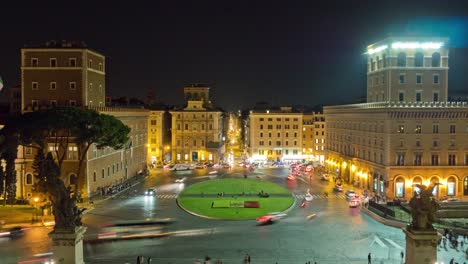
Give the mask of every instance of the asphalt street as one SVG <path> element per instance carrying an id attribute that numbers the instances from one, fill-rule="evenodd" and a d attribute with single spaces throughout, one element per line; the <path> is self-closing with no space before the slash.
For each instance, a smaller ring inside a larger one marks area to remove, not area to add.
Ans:
<path id="1" fill-rule="evenodd" d="M 214 264 L 218 258 L 225 263 L 243 263 L 244 255 L 249 254 L 253 263 L 304 263 L 308 261 L 320 263 L 367 263 L 367 255 L 371 251 L 375 263 L 401 263 L 400 251 L 405 248 L 404 234 L 401 230 L 383 225 L 366 215 L 360 213 L 359 208 L 350 208 L 343 194 L 332 192 L 333 183 L 321 181 L 316 174 L 309 183 L 309 177 L 298 178 L 294 181 L 287 181 L 288 168 L 260 168 L 248 173 L 242 168 L 227 169 L 219 169 L 217 174 L 209 174 L 213 169 L 171 172 L 163 169 L 154 169 L 143 182 L 98 205 L 83 217 L 83 223 L 88 227 L 84 249 L 85 263 L 135 263 L 138 255 L 150 256 L 153 263 L 194 263 L 208 255 Z M 188 186 L 196 182 L 228 177 L 244 177 L 245 173 L 249 177 L 272 181 L 289 189 L 296 199 L 296 204 L 287 212 L 288 216 L 280 221 L 271 225 L 258 226 L 255 220 L 241 221 L 212 220 L 194 216 L 180 209 L 176 202 L 177 194 Z M 103 225 L 120 221 L 143 220 L 147 218 L 170 218 L 176 221 L 164 228 L 165 236 L 153 238 L 108 241 L 97 239 Z M 0 241 L 1 263 L 14 263 L 30 259 L 36 254 L 51 252 L 51 244 L 47 234 L 51 228 L 35 228 L 27 231 L 24 236 L 13 240 Z M 308 188 L 314 198 L 305 208 L 299 208 L 299 203 L 303 198 Z M 157 192 L 155 197 L 144 196 L 144 191 L 149 188 L 156 188 Z M 441 259 L 448 263 L 448 257 L 454 254 L 442 250 L 439 254 Z M 176 178 L 186 177 L 185 183 L 175 183 Z M 313 213 L 318 215 L 308 221 L 307 216 Z M 325 190 L 329 193 L 328 198 L 324 194 Z"/>

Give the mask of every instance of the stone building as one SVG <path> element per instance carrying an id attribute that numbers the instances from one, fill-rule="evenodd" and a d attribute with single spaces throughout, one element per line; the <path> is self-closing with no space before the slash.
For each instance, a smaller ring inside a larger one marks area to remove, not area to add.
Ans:
<path id="1" fill-rule="evenodd" d="M 58 106 L 80 107 L 95 110 L 101 113 L 114 116 L 132 129 L 129 134 L 130 140 L 125 149 L 117 150 L 107 148 L 99 150 L 93 145 L 89 149 L 80 173 L 81 180 L 78 189 L 83 197 L 88 197 L 102 188 L 118 184 L 127 179 L 140 173 L 146 168 L 147 154 L 148 110 L 140 108 L 121 108 L 105 107 L 105 57 L 101 54 L 90 49 L 82 42 L 51 41 L 41 45 L 26 47 L 21 50 L 21 111 L 26 112 Z M 19 148 L 16 164 L 17 184 L 17 199 L 28 199 L 35 195 L 33 190 L 34 182 L 32 163 L 35 153 L 32 147 Z M 79 183 L 76 178 L 78 165 L 78 148 L 72 142 L 68 148 L 62 170 L 62 178 L 67 185 L 75 186 Z M 54 147 L 49 145 L 49 149 Z"/>
<path id="2" fill-rule="evenodd" d="M 368 62 L 367 79 L 367 103 L 324 107 L 327 133 L 326 145 L 327 155 L 326 164 L 328 168 L 349 182 L 390 198 L 402 198 L 409 199 L 417 189 L 416 185 L 421 183 L 427 185 L 434 181 L 440 184 L 434 191 L 436 197 L 468 197 L 468 107 L 466 102 L 448 102 L 448 40 L 443 38 L 400 38 L 392 37 L 371 45 L 367 49 Z"/>
<path id="3" fill-rule="evenodd" d="M 172 161 L 176 163 L 204 163 L 208 162 L 215 163 L 221 162 L 224 158 L 225 147 L 224 122 L 224 112 L 218 108 L 214 107 L 209 99 L 209 88 L 205 85 L 198 84 L 183 88 L 186 101 L 186 106 L 179 109 L 170 110 L 171 117 L 172 145 L 171 149 L 172 155 Z"/>

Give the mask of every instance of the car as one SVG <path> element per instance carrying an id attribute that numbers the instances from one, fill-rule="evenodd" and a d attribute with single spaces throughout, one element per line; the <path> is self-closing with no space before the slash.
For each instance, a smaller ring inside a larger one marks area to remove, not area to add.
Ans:
<path id="1" fill-rule="evenodd" d="M 185 182 L 186 178 L 187 177 L 181 177 L 183 178 L 179 178 L 174 181 L 177 183 L 181 183 Z"/>
<path id="2" fill-rule="evenodd" d="M 177 171 L 184 170 L 188 170 L 190 169 L 190 165 L 186 164 L 176 164 L 171 168 L 170 169 L 170 170 Z"/>
<path id="3" fill-rule="evenodd" d="M 207 167 L 205 164 L 201 164 L 199 163 L 195 165 L 195 169 L 203 169 Z"/>
<path id="4" fill-rule="evenodd" d="M 354 198 L 350 200 L 349 203 L 349 207 L 351 208 L 355 208 L 359 206 L 360 204 L 360 200 L 358 199 L 354 199 Z"/>
<path id="5" fill-rule="evenodd" d="M 268 213 L 268 215 L 273 216 L 274 219 L 277 220 L 285 218 L 287 215 L 286 213 L 280 212 L 270 212 L 272 213 Z"/>
<path id="6" fill-rule="evenodd" d="M 346 198 L 351 199 L 355 197 L 356 195 L 354 191 L 355 190 L 349 190 L 345 192 L 345 194 Z"/>
<path id="7" fill-rule="evenodd" d="M 156 189 L 152 188 L 150 188 L 146 190 L 144 194 L 146 195 L 144 196 L 155 196 L 156 194 Z"/>
<path id="8" fill-rule="evenodd" d="M 305 195 L 304 199 L 307 201 L 312 201 L 313 200 L 313 196 L 309 193 Z"/>
<path id="9" fill-rule="evenodd" d="M 320 180 L 325 181 L 329 181 L 329 176 L 326 174 L 322 174 L 320 178 Z"/>
<path id="10" fill-rule="evenodd" d="M 258 224 L 270 224 L 283 218 L 287 216 L 287 214 L 280 212 L 272 212 L 257 218 L 257 220 L 256 218 Z"/>
<path id="11" fill-rule="evenodd" d="M 227 164 L 223 164 L 222 167 L 226 169 L 230 169 L 231 167 L 231 165 Z"/>
<path id="12" fill-rule="evenodd" d="M 0 238 L 3 237 L 8 237 L 12 238 L 22 236 L 24 233 L 25 228 L 24 228 L 20 226 L 16 226 L 14 227 L 9 228 L 1 230 L 0 231 Z"/>

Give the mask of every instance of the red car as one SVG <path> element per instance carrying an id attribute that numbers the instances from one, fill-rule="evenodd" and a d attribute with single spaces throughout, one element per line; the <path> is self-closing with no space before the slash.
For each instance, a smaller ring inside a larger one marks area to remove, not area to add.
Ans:
<path id="1" fill-rule="evenodd" d="M 227 164 L 223 164 L 223 168 L 229 168 L 227 169 L 231 168 L 231 165 Z"/>

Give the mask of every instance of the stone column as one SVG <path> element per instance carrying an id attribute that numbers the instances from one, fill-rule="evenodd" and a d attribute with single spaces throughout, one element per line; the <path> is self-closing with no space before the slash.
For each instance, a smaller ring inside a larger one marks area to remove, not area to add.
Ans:
<path id="1" fill-rule="evenodd" d="M 409 227 L 402 229 L 406 235 L 406 264 L 433 264 L 437 262 L 437 243 L 439 238 L 436 230 L 415 230 Z"/>
<path id="2" fill-rule="evenodd" d="M 49 233 L 49 237 L 52 238 L 53 246 L 53 258 L 55 263 L 62 264 L 84 264 L 83 251 L 83 237 L 85 233 L 87 228 L 83 226 L 79 226 L 72 230 L 64 229 L 66 230 L 56 229 Z"/>

